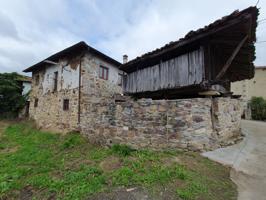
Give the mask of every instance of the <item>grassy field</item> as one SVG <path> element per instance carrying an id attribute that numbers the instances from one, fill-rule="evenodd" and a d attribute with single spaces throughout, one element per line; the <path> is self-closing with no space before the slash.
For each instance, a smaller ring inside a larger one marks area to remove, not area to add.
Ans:
<path id="1" fill-rule="evenodd" d="M 155 152 L 147 150 L 135 151 L 126 146 L 116 145 L 111 148 L 105 148 L 91 145 L 87 140 L 78 134 L 72 133 L 65 135 L 46 132 L 42 132 L 34 128 L 30 123 L 22 122 L 11 125 L 5 129 L 6 123 L 0 123 L 0 172 L 0 199 L 64 199 L 68 200 L 79 199 L 100 199 L 96 195 L 106 194 L 111 196 L 112 192 L 118 188 L 130 188 L 135 187 L 142 188 L 149 193 L 150 199 L 178 199 L 191 200 L 195 199 L 202 200 L 225 200 L 236 199 L 236 188 L 229 178 L 229 169 L 200 156 L 199 154 L 174 151 Z M 170 198 L 164 198 L 161 192 L 166 190 Z"/>

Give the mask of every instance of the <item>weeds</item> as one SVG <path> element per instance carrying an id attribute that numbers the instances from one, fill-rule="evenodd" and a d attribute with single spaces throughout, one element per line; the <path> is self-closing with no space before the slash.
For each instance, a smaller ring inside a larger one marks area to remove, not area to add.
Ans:
<path id="1" fill-rule="evenodd" d="M 63 142 L 62 147 L 62 149 L 67 149 L 72 148 L 83 143 L 84 143 L 84 139 L 79 135 L 76 133 L 70 133 L 66 135 Z"/>
<path id="2" fill-rule="evenodd" d="M 126 145 L 124 145 L 114 144 L 111 149 L 112 149 L 112 152 L 121 156 L 128 156 L 132 154 L 132 152 L 136 151 L 130 147 Z"/>
<path id="3" fill-rule="evenodd" d="M 177 193 L 179 197 L 180 197 L 184 200 L 194 200 L 196 196 L 201 195 L 205 196 L 207 194 L 208 190 L 205 186 L 201 184 L 196 182 L 193 182 L 189 184 L 184 188 L 181 188 L 177 189 Z"/>

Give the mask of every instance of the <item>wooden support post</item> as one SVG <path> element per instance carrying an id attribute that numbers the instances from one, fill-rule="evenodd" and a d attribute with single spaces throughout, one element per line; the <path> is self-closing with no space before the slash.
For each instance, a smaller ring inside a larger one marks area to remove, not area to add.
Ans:
<path id="1" fill-rule="evenodd" d="M 243 46 L 245 42 L 248 38 L 250 36 L 246 35 L 241 41 L 236 48 L 230 57 L 227 61 L 225 65 L 223 67 L 219 73 L 216 77 L 216 80 L 218 80 L 223 77 L 223 76 L 226 72 L 234 59 L 240 50 L 242 46 Z"/>

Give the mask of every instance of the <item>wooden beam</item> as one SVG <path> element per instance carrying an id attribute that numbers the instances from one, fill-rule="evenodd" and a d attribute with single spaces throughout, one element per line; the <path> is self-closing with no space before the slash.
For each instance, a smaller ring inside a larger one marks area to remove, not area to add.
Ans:
<path id="1" fill-rule="evenodd" d="M 234 46 L 239 44 L 239 42 L 235 40 L 220 39 L 214 39 L 210 40 L 210 43 L 214 45 L 223 45 Z"/>
<path id="2" fill-rule="evenodd" d="M 242 46 L 243 46 L 245 42 L 248 38 L 250 36 L 246 35 L 241 41 L 233 52 L 232 54 L 227 61 L 219 73 L 216 77 L 216 80 L 218 80 L 223 77 L 223 76 L 226 72 L 230 66 L 236 56 L 240 50 Z"/>

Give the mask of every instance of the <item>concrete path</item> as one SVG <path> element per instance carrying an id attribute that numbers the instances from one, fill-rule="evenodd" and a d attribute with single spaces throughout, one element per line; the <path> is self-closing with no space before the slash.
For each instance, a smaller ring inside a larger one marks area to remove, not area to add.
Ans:
<path id="1" fill-rule="evenodd" d="M 232 167 L 231 174 L 231 179 L 237 184 L 239 193 L 238 200 L 266 200 L 266 123 L 264 122 L 251 121 L 243 120 L 241 123 L 242 130 L 246 137 L 241 143 L 225 148 L 218 149 L 214 151 L 210 152 L 203 153 L 203 155 L 211 159 L 226 165 L 230 165 Z"/>

